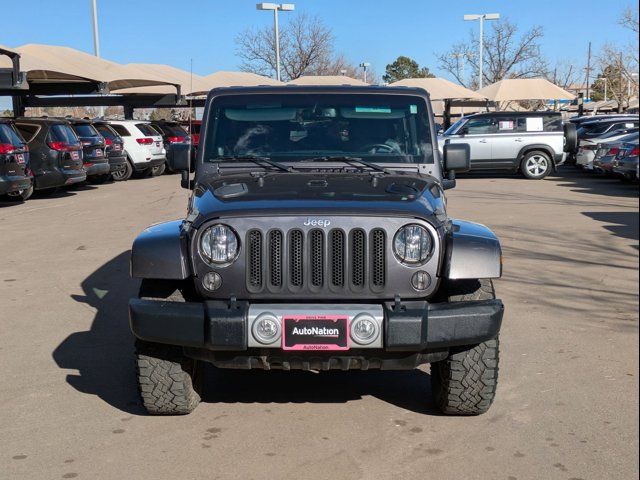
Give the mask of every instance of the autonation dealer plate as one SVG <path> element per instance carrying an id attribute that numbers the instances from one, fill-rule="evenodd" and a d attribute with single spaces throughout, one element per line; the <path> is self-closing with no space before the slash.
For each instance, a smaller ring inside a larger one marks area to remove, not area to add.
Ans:
<path id="1" fill-rule="evenodd" d="M 327 351 L 344 350 L 349 350 L 349 327 L 348 316 L 336 315 L 320 315 L 316 316 L 302 315 L 297 316 L 284 316 L 283 321 L 283 350 L 323 350 Z"/>

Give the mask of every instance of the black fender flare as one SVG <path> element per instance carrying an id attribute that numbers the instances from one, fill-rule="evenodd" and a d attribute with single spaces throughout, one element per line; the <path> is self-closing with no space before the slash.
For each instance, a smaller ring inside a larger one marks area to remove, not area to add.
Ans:
<path id="1" fill-rule="evenodd" d="M 469 279 L 499 278 L 502 274 L 502 251 L 500 243 L 497 237 L 490 229 L 483 225 L 471 222 L 459 220 L 452 220 L 452 226 L 451 231 L 447 237 L 446 260 L 444 272 L 444 277 L 452 280 Z"/>
<path id="2" fill-rule="evenodd" d="M 556 170 L 556 154 L 553 149 L 547 144 L 529 144 L 522 147 L 518 154 L 517 161 L 517 165 L 519 170 L 521 167 L 521 163 L 525 155 L 531 151 L 541 151 L 549 156 L 552 163 L 552 167 Z"/>
<path id="3" fill-rule="evenodd" d="M 174 220 L 150 226 L 138 235 L 133 244 L 131 252 L 131 276 L 135 278 L 184 280 L 191 275 L 191 271 L 187 247 L 188 243 L 186 231 L 183 227 L 183 220 Z"/>

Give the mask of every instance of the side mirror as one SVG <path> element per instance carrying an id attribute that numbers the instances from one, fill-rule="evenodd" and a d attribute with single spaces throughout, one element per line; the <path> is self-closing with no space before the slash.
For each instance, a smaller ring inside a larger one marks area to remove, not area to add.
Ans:
<path id="1" fill-rule="evenodd" d="M 443 146 L 444 165 L 446 172 L 467 172 L 470 168 L 470 146 L 467 144 L 454 144 L 450 143 Z"/>
<path id="2" fill-rule="evenodd" d="M 184 171 L 188 172 L 190 163 L 190 151 L 191 145 L 186 143 L 176 143 L 171 145 L 171 147 L 167 153 L 167 162 L 169 166 L 173 171 L 180 172 Z"/>
<path id="3" fill-rule="evenodd" d="M 468 133 L 468 129 L 466 127 L 462 127 L 455 133 L 458 135 L 463 136 L 467 134 Z"/>
<path id="4" fill-rule="evenodd" d="M 446 143 L 443 148 L 443 158 L 444 168 L 448 176 L 442 180 L 442 186 L 444 190 L 455 188 L 456 185 L 455 172 L 467 172 L 470 168 L 470 146 L 467 144 L 456 144 Z"/>

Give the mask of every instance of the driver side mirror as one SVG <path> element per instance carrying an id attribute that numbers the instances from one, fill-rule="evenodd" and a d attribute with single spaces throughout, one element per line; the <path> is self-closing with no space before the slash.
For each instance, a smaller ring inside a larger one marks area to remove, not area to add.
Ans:
<path id="1" fill-rule="evenodd" d="M 455 133 L 458 135 L 463 136 L 469 133 L 467 127 L 462 127 Z"/>
<path id="2" fill-rule="evenodd" d="M 190 144 L 175 143 L 171 145 L 171 149 L 167 153 L 167 162 L 171 170 L 181 173 L 181 186 L 184 188 L 190 188 L 191 183 L 189 177 L 190 164 L 191 148 Z"/>

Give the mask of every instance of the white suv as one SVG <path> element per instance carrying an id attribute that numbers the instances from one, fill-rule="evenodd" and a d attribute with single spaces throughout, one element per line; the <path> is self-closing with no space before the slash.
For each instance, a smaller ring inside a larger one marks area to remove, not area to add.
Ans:
<path id="1" fill-rule="evenodd" d="M 122 121 L 110 121 L 109 123 L 112 127 L 123 139 L 127 157 L 134 171 L 143 176 L 150 175 L 159 175 L 164 171 L 164 167 L 166 160 L 166 151 L 163 144 L 163 140 L 156 130 L 151 127 L 148 122 L 133 120 L 126 120 Z"/>

